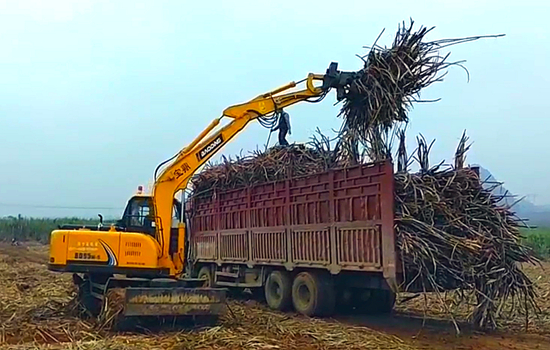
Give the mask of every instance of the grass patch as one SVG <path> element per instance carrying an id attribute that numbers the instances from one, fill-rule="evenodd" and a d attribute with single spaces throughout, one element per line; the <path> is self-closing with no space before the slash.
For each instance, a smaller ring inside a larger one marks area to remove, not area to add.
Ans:
<path id="1" fill-rule="evenodd" d="M 41 218 L 13 217 L 8 217 L 0 218 L 0 241 L 9 241 L 14 238 L 20 241 L 37 241 L 43 243 L 48 243 L 49 241 L 50 234 L 53 230 L 57 229 L 59 225 L 66 224 L 98 225 L 99 219 L 73 218 L 58 218 L 54 219 L 50 218 Z"/>
<path id="2" fill-rule="evenodd" d="M 550 259 L 550 228 L 544 227 L 540 227 L 542 228 L 526 229 L 522 230 L 525 237 L 525 244 L 532 248 L 539 257 L 546 259 Z"/>

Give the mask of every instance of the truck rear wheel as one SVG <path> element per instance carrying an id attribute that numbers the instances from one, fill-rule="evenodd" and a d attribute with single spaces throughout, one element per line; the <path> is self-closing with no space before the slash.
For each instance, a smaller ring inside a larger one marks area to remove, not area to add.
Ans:
<path id="1" fill-rule="evenodd" d="M 264 287 L 266 301 L 269 307 L 276 310 L 283 311 L 290 309 L 292 302 L 292 284 L 288 273 L 280 271 L 272 271 L 268 277 Z"/>
<path id="2" fill-rule="evenodd" d="M 391 313 L 395 304 L 396 296 L 394 292 L 390 290 L 380 289 L 376 289 L 371 291 L 370 308 L 371 312 L 375 314 L 386 314 Z"/>
<path id="3" fill-rule="evenodd" d="M 354 299 L 354 306 L 359 313 L 368 314 L 386 314 L 392 311 L 394 306 L 396 297 L 393 291 L 382 289 L 366 289 L 362 290 L 358 290 Z"/>
<path id="4" fill-rule="evenodd" d="M 292 302 L 297 312 L 309 316 L 328 316 L 334 312 L 335 304 L 335 294 L 333 284 L 329 275 L 319 273 L 301 272 L 294 279 L 292 287 Z"/>

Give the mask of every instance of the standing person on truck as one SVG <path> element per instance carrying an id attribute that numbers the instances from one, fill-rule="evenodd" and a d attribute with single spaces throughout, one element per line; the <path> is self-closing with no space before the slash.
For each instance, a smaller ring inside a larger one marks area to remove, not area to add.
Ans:
<path id="1" fill-rule="evenodd" d="M 280 147 L 281 146 L 288 146 L 289 144 L 286 139 L 286 135 L 287 133 L 291 135 L 291 130 L 289 114 L 282 109 L 281 109 L 279 113 L 278 123 L 277 127 L 276 127 L 272 130 L 275 131 L 279 130 L 279 134 L 278 138 Z"/>

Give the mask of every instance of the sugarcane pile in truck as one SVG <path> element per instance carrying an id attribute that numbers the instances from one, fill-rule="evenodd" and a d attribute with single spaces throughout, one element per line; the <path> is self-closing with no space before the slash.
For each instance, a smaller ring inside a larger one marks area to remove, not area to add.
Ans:
<path id="1" fill-rule="evenodd" d="M 479 302 L 476 323 L 482 326 L 493 325 L 498 301 L 521 297 L 532 303 L 532 284 L 514 264 L 519 261 L 533 261 L 528 251 L 521 246 L 511 214 L 502 213 L 500 228 L 480 227 L 456 227 L 446 221 L 469 205 L 453 205 L 444 194 L 451 187 L 458 191 L 465 182 L 452 180 L 473 177 L 465 168 L 451 171 L 447 186 L 425 187 L 426 175 L 444 182 L 436 169 L 427 169 L 418 177 L 402 171 L 394 173 L 389 138 L 398 123 L 406 122 L 408 109 L 421 89 L 440 79 L 439 72 L 452 64 L 437 54 L 438 48 L 478 38 L 423 42 L 427 28 L 414 33 L 410 28 L 400 27 L 393 46 L 387 49 L 375 46 L 364 59 L 366 67 L 356 72 L 341 72 L 333 62 L 323 75 L 310 74 L 302 82 L 306 89 L 292 90 L 299 84 L 293 82 L 241 104 L 229 107 L 190 144 L 157 168 L 152 194 L 138 194 L 130 199 L 122 219 L 110 227 L 62 227 L 51 234 L 50 270 L 74 273 L 83 301 L 96 315 L 110 289 L 122 290 L 124 303 L 121 313 L 126 316 L 218 315 L 223 312 L 227 289 L 249 288 L 266 299 L 270 307 L 280 310 L 294 309 L 306 315 L 328 315 L 334 311 L 337 300 L 354 302 L 356 308 L 377 312 L 390 312 L 400 289 L 441 292 L 450 289 L 473 290 Z M 282 109 L 300 102 L 320 102 L 332 89 L 336 89 L 338 101 L 343 101 L 343 124 L 335 150 L 288 147 L 269 151 L 252 159 L 226 163 L 197 172 L 217 152 L 252 121 L 272 126 L 273 119 Z M 477 278 L 471 274 L 482 270 L 459 269 L 469 261 L 453 259 L 454 250 L 448 249 L 451 242 L 462 256 L 476 262 L 485 261 L 487 270 Z M 193 195 L 186 209 L 174 196 L 185 190 L 192 179 Z M 487 215 L 500 213 L 490 198 L 483 203 Z M 426 205 L 435 213 L 445 204 L 451 209 L 431 216 L 417 207 Z M 429 258 L 440 259 L 447 254 L 449 259 L 429 265 Z M 396 190 L 414 194 L 403 201 Z M 223 117 L 232 120 L 226 126 L 218 128 Z M 490 247 L 482 243 L 500 234 Z M 475 187 L 472 193 L 486 195 L 481 188 Z M 493 286 L 507 281 L 513 283 L 501 288 Z M 514 254 L 496 254 L 503 249 Z M 417 278 L 408 279 L 411 270 Z M 451 282 L 442 285 L 441 278 Z M 416 200 L 419 193 L 424 202 Z"/>

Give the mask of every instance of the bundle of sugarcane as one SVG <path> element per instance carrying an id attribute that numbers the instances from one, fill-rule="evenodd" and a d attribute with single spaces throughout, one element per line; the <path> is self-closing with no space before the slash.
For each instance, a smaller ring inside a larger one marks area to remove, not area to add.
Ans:
<path id="1" fill-rule="evenodd" d="M 400 173 L 395 176 L 396 190 L 396 231 L 397 241 L 408 283 L 413 283 L 417 278 L 425 284 L 426 290 L 438 292 L 455 289 L 468 292 L 476 298 L 477 304 L 472 316 L 474 324 L 482 328 L 496 328 L 496 319 L 510 297 L 514 302 L 527 303 L 527 307 L 534 306 L 534 290 L 531 282 L 519 268 L 518 263 L 536 261 L 530 251 L 520 243 L 521 237 L 512 213 L 509 209 L 498 207 L 489 193 L 482 188 L 478 176 L 470 169 L 446 170 L 418 174 Z"/>
<path id="2" fill-rule="evenodd" d="M 98 320 L 98 324 L 100 329 L 116 329 L 121 318 L 121 315 L 124 310 L 125 299 L 126 293 L 125 289 L 121 288 L 114 288 L 107 291 Z"/>
<path id="3" fill-rule="evenodd" d="M 338 141 L 334 153 L 330 149 L 328 139 L 321 134 L 321 140 L 314 139 L 312 150 L 297 147 L 287 148 L 274 148 L 267 152 L 256 152 L 250 157 L 241 157 L 234 161 L 224 157 L 221 163 L 207 168 L 192 180 L 194 194 L 210 193 L 212 188 L 231 188 L 284 178 L 290 175 L 297 176 L 325 170 L 330 166 L 356 164 L 365 161 L 378 161 L 391 157 L 392 141 L 399 128 L 399 123 L 408 121 L 407 112 L 414 102 L 422 101 L 419 97 L 420 90 L 443 78 L 445 69 L 452 65 L 460 65 L 462 62 L 447 62 L 448 54 L 442 57 L 437 50 L 448 46 L 492 36 L 480 36 L 455 39 L 446 39 L 429 42 L 422 41 L 432 29 L 422 27 L 414 33 L 412 20 L 409 27 L 399 26 L 393 45 L 389 48 L 382 48 L 374 44 L 368 55 L 363 57 L 364 66 L 346 88 L 343 100 L 344 104 L 340 114 L 344 119 L 338 137 Z"/>
<path id="4" fill-rule="evenodd" d="M 351 142 L 356 144 L 342 149 L 357 148 L 358 142 L 362 144 L 370 161 L 376 161 L 387 158 L 391 150 L 391 141 L 395 135 L 395 126 L 408 121 L 408 111 L 415 102 L 432 102 L 437 100 L 421 100 L 420 95 L 421 90 L 436 82 L 441 81 L 446 74 L 446 69 L 453 65 L 462 66 L 460 62 L 448 62 L 449 54 L 441 55 L 439 50 L 449 46 L 489 37 L 498 37 L 502 35 L 479 36 L 454 39 L 445 39 L 433 41 L 424 41 L 427 34 L 435 28 L 420 27 L 418 31 L 413 31 L 414 21 L 408 27 L 404 23 L 399 26 L 391 48 L 377 46 L 377 39 L 367 55 L 360 57 L 364 62 L 364 66 L 347 88 L 340 114 L 345 120 L 340 131 L 341 135 L 352 134 L 342 138 L 343 143 Z"/>
<path id="5" fill-rule="evenodd" d="M 525 312 L 532 308 L 536 309 L 535 294 L 532 282 L 520 269 L 519 263 L 538 263 L 532 251 L 522 244 L 517 218 L 510 208 L 499 205 L 500 197 L 492 195 L 490 189 L 484 188 L 482 180 L 474 169 L 463 168 L 465 152 L 470 147 L 466 145 L 467 138 L 464 134 L 455 154 L 455 167 L 441 168 L 441 164 L 430 168 L 428 160 L 429 148 L 423 138 L 418 138 L 417 159 L 421 170 L 416 174 L 407 173 L 407 165 L 399 164 L 400 171 L 395 174 L 395 223 L 397 243 L 406 277 L 405 290 L 416 282 L 422 284 L 425 290 L 434 291 L 439 297 L 442 292 L 452 290 L 459 291 L 457 303 L 473 300 L 475 304 L 471 316 L 473 324 L 481 328 L 496 328 L 498 316 L 505 310 L 515 312 L 515 305 L 522 305 Z M 404 150 L 405 137 L 403 132 L 400 136 L 400 153 Z M 406 155 L 400 155 L 399 159 L 406 159 Z"/>

